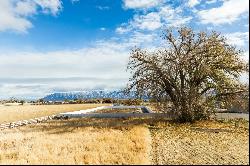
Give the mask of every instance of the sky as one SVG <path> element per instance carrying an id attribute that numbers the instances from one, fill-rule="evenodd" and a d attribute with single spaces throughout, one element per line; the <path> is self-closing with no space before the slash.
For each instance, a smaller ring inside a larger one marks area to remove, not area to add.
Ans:
<path id="1" fill-rule="evenodd" d="M 163 41 L 160 36 L 165 28 L 177 28 L 181 26 L 189 26 L 197 32 L 202 30 L 209 32 L 213 30 L 217 31 L 226 36 L 229 43 L 244 51 L 242 58 L 249 62 L 249 0 L 243 0 L 132 0 L 0 0 L 0 99 L 7 99 L 11 97 L 26 99 L 37 99 L 49 94 L 56 92 L 78 91 L 95 89 L 110 90 L 124 88 L 130 75 L 126 68 L 132 48 L 139 47 L 151 51 L 162 45 Z"/>

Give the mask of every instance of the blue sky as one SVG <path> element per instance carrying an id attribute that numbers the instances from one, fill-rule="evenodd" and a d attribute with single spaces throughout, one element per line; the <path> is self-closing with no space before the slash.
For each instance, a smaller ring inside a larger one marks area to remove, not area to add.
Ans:
<path id="1" fill-rule="evenodd" d="M 208 31 L 215 30 L 220 32 L 228 38 L 228 43 L 232 44 L 245 51 L 242 58 L 246 61 L 249 61 L 248 55 L 249 51 L 248 42 L 249 44 L 249 0 L 178 0 L 174 1 L 166 0 L 0 0 L 0 98 L 8 98 L 12 96 L 20 98 L 38 98 L 53 92 L 64 91 L 77 91 L 91 89 L 118 89 L 124 87 L 130 74 L 126 72 L 126 65 L 128 60 L 130 49 L 136 46 L 153 50 L 161 45 L 162 41 L 159 36 L 165 28 L 171 27 L 175 28 L 185 25 L 191 27 L 196 31 L 203 30 Z"/>
<path id="2" fill-rule="evenodd" d="M 114 35 L 114 29 L 122 23 L 127 21 L 131 17 L 133 16 L 133 11 L 131 10 L 125 12 L 122 8 L 121 1 L 115 0 L 110 1 L 106 0 L 88 0 L 73 2 L 73 4 L 71 0 L 65 0 L 61 2 L 61 9 L 57 12 L 56 16 L 52 16 L 49 14 L 42 14 L 38 12 L 28 19 L 33 23 L 33 27 L 26 30 L 27 32 L 24 34 L 9 32 L 6 29 L 5 33 L 0 33 L 0 41 L 1 45 L 6 45 L 20 49 L 30 48 L 29 47 L 39 50 L 51 50 L 69 48 L 78 48 L 83 46 L 89 44 L 89 41 L 93 41 L 97 40 L 101 38 L 103 39 L 112 37 Z"/>

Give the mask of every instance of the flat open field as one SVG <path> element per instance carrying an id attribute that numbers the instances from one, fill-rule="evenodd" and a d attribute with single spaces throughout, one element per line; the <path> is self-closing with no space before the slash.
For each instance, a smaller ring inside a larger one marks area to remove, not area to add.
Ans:
<path id="1" fill-rule="evenodd" d="M 42 123 L 34 124 L 12 129 L 8 129 L 0 131 L 0 164 L 249 164 L 249 138 L 249 126 L 247 121 L 231 121 L 227 122 L 211 121 L 206 121 L 190 124 L 179 124 L 161 119 L 139 119 L 135 118 L 125 119 L 103 119 L 85 118 L 81 119 L 53 120 Z"/>
<path id="2" fill-rule="evenodd" d="M 121 126 L 122 122 L 116 123 L 117 121 L 94 119 L 86 119 L 82 120 L 58 120 L 11 129 L 0 131 L 0 164 L 143 164 L 150 163 L 149 157 L 151 143 L 150 134 L 148 129 L 142 125 L 128 126 L 129 125 Z"/>
<path id="3" fill-rule="evenodd" d="M 0 109 L 0 124 L 3 123 L 14 122 L 16 121 L 29 119 L 39 117 L 45 116 L 62 113 L 62 112 L 75 111 L 85 109 L 94 108 L 100 106 L 109 105 L 107 104 L 67 104 L 63 105 L 33 105 L 13 106 L 1 106 Z"/>

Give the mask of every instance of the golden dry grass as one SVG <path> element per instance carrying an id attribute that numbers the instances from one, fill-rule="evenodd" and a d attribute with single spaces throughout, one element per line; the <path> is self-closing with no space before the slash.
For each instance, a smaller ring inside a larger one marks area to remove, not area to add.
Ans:
<path id="1" fill-rule="evenodd" d="M 40 117 L 45 116 L 62 113 L 62 112 L 75 111 L 79 110 L 84 109 L 94 108 L 99 106 L 108 105 L 106 104 L 66 104 L 64 105 L 33 105 L 13 106 L 1 106 L 0 109 L 0 124 L 3 123 L 13 122 L 21 120 L 23 120 Z"/>
<path id="2" fill-rule="evenodd" d="M 0 134 L 0 164 L 150 164 L 150 158 L 149 158 L 151 141 L 149 131 L 144 125 L 128 126 L 118 126 L 112 120 L 90 119 L 82 119 L 80 120 L 63 120 L 51 121 L 48 123 L 44 123 L 26 126 L 14 129 L 3 130 Z"/>

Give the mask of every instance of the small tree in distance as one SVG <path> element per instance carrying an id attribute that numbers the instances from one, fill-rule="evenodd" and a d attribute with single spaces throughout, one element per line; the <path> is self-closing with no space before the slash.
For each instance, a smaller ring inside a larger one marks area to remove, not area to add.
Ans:
<path id="1" fill-rule="evenodd" d="M 247 71 L 248 65 L 240 58 L 242 51 L 238 50 L 233 46 L 227 44 L 225 37 L 214 31 L 210 33 L 200 32 L 195 34 L 190 28 L 185 27 L 178 29 L 176 35 L 172 30 L 168 30 L 163 34 L 163 38 L 166 42 L 167 46 L 154 52 L 150 52 L 137 48 L 132 50 L 127 69 L 131 72 L 132 76 L 129 80 L 127 91 L 135 90 L 137 94 L 141 96 L 146 94 L 157 101 L 163 111 L 169 106 L 167 101 L 171 101 L 171 109 L 172 113 L 177 115 L 178 119 L 182 122 L 188 122 L 206 118 L 214 110 L 216 101 L 224 101 L 235 95 L 245 91 L 245 86 L 243 86 L 239 80 L 239 78 L 242 72 Z"/>

